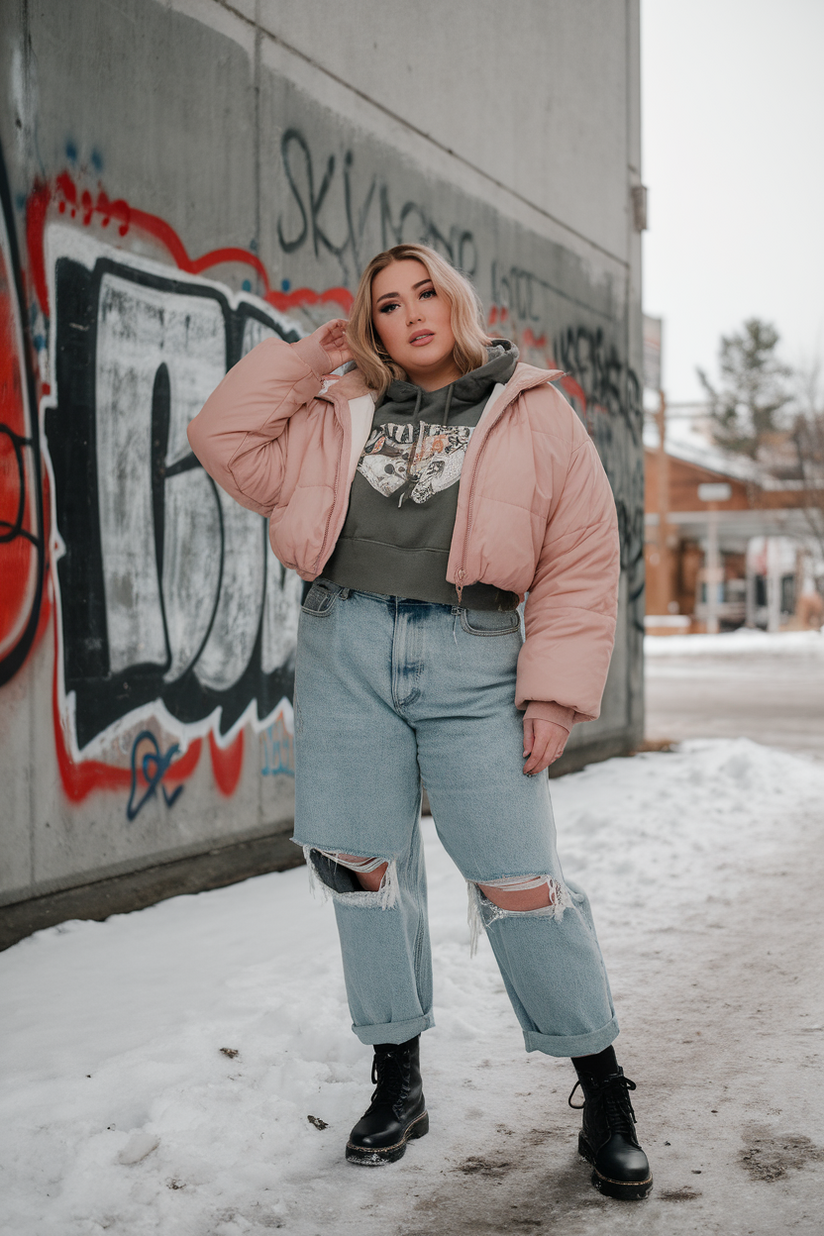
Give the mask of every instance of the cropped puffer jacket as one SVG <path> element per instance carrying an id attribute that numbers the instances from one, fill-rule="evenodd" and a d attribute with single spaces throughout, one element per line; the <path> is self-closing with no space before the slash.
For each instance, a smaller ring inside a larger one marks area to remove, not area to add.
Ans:
<path id="1" fill-rule="evenodd" d="M 496 386 L 471 437 L 463 467 L 446 577 L 458 590 L 477 581 L 525 596 L 525 639 L 519 655 L 515 703 L 530 716 L 550 720 L 567 728 L 598 716 L 615 634 L 619 572 L 619 544 L 614 499 L 597 452 L 573 408 L 550 383 L 562 374 L 520 363 L 506 386 Z M 356 467 L 372 425 L 374 398 L 356 369 L 339 378 L 324 376 L 329 362 L 322 347 L 310 337 L 291 345 L 273 337 L 260 343 L 229 371 L 187 430 L 192 450 L 211 477 L 238 502 L 268 518 L 271 546 L 279 560 L 308 581 L 322 574 L 343 526 Z"/>

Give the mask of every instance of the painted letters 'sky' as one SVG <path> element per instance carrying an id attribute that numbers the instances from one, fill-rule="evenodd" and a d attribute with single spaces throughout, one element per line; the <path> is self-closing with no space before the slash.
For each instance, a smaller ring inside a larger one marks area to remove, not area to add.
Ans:
<path id="1" fill-rule="evenodd" d="M 208 477 L 189 449 L 185 428 L 227 369 L 267 334 L 297 339 L 263 308 L 245 301 L 234 307 L 218 287 L 193 279 L 171 278 L 100 255 L 92 264 L 62 255 L 54 263 L 56 406 L 46 410 L 44 425 L 53 477 L 56 523 L 63 550 L 57 564 L 66 699 L 74 692 L 73 737 L 79 751 L 121 718 L 157 701 L 184 727 L 202 721 L 220 708 L 219 732 L 226 734 L 254 701 L 260 721 L 269 716 L 283 697 L 291 698 L 300 580 L 280 566 L 269 549 L 265 521 L 228 499 Z"/>

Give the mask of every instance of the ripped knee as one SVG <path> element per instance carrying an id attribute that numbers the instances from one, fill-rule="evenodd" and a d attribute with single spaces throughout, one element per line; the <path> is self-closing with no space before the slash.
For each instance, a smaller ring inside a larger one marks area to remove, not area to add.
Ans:
<path id="1" fill-rule="evenodd" d="M 559 904 L 562 891 L 558 882 L 545 875 L 531 876 L 506 877 L 485 882 L 478 882 L 477 886 L 488 900 L 500 909 L 512 912 L 522 912 L 553 907 Z"/>
<path id="2" fill-rule="evenodd" d="M 366 858 L 335 851 L 326 851 L 305 845 L 304 850 L 309 871 L 334 898 L 342 898 L 351 905 L 379 906 L 384 909 L 394 904 L 397 898 L 397 877 L 395 861 L 382 858 Z"/>
<path id="3" fill-rule="evenodd" d="M 366 890 L 375 892 L 379 890 L 388 867 L 387 860 L 379 858 L 366 858 L 335 852 L 324 852 L 325 855 L 354 873 L 361 887 Z"/>
<path id="4" fill-rule="evenodd" d="M 468 884 L 469 898 L 470 951 L 474 955 L 482 929 L 487 931 L 494 922 L 510 917 L 527 917 L 560 921 L 565 909 L 574 905 L 570 893 L 560 882 L 547 875 L 512 877 Z"/>

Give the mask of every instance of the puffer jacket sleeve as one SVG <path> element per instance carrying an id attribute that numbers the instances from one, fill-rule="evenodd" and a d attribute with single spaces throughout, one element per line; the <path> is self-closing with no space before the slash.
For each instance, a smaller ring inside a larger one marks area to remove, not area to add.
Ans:
<path id="1" fill-rule="evenodd" d="M 561 493 L 551 510 L 536 572 L 525 605 L 525 639 L 518 661 L 516 704 L 522 709 L 531 701 L 551 701 L 561 709 L 570 709 L 570 722 L 590 721 L 598 716 L 615 636 L 620 568 L 620 556 L 616 509 L 610 486 L 594 446 L 581 426 L 573 445 Z"/>
<path id="2" fill-rule="evenodd" d="M 265 339 L 232 367 L 187 428 L 192 451 L 211 477 L 229 494 L 242 505 L 268 517 L 275 506 L 283 479 L 288 441 L 287 427 L 290 418 L 318 394 L 329 362 L 324 349 L 310 337 L 291 345 L 280 339 Z"/>

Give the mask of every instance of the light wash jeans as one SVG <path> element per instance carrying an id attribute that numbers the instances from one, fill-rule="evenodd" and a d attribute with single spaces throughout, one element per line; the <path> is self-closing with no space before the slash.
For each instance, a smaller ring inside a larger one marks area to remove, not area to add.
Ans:
<path id="1" fill-rule="evenodd" d="M 312 585 L 304 601 L 299 623 L 295 699 L 295 842 L 303 846 L 315 875 L 332 891 L 354 1031 L 363 1043 L 403 1042 L 434 1025 L 425 875 L 420 832 L 421 781 L 426 786 L 439 838 L 469 884 L 470 899 L 486 931 L 528 1049 L 565 1057 L 601 1052 L 619 1033 L 587 896 L 564 879 L 557 855 L 548 776 L 523 776 L 522 715 L 514 705 L 516 662 L 521 643 L 519 614 L 480 611 L 352 591 L 322 579 Z M 501 911 L 476 886 L 516 877 L 547 876 L 553 906 L 533 912 Z M 365 892 L 352 872 L 327 854 L 386 859 L 389 864 L 380 892 Z"/>

